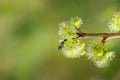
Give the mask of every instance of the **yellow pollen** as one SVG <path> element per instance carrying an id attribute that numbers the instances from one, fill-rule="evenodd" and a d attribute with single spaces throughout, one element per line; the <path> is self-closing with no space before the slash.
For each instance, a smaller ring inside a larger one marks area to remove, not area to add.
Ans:
<path id="1" fill-rule="evenodd" d="M 120 20 L 120 16 L 118 16 L 118 20 Z"/>
<path id="2" fill-rule="evenodd" d="M 81 53 L 81 57 L 82 56 L 86 54 L 86 51 L 82 51 Z"/>
<path id="3" fill-rule="evenodd" d="M 67 33 L 65 32 L 67 32 L 67 28 L 65 26 L 63 29 L 63 32 Z"/>
<path id="4" fill-rule="evenodd" d="M 85 47 L 85 43 L 83 41 L 81 44 L 81 47 Z"/>
<path id="5" fill-rule="evenodd" d="M 103 55 L 103 53 L 102 52 L 98 52 L 97 55 L 99 57 Z"/>
<path id="6" fill-rule="evenodd" d="M 76 26 L 78 26 L 80 24 L 80 20 L 75 20 L 73 24 Z"/>

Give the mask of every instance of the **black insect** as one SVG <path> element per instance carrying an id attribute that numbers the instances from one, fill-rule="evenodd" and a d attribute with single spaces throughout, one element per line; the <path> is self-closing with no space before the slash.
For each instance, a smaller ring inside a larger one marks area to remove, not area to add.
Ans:
<path id="1" fill-rule="evenodd" d="M 58 50 L 61 50 L 64 46 L 64 45 L 67 40 L 68 39 L 64 39 L 64 41 L 63 39 L 58 47 Z"/>

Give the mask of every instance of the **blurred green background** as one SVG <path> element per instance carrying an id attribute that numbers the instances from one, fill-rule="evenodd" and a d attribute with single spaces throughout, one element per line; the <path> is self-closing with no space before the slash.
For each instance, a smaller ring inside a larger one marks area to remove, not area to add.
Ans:
<path id="1" fill-rule="evenodd" d="M 116 57 L 111 63 L 109 67 L 102 69 L 98 69 L 94 64 L 94 63 L 87 59 L 85 56 L 78 59 L 69 59 L 63 56 L 61 52 L 57 50 L 58 43 L 59 39 L 58 32 L 58 26 L 59 22 L 70 19 L 70 18 L 74 16 L 78 16 L 82 18 L 84 23 L 82 26 L 82 31 L 87 32 L 110 32 L 108 26 L 108 22 L 111 18 L 114 12 L 119 11 L 120 9 L 120 0 L 0 0 L 0 80 L 120 80 L 120 46 L 119 39 L 116 39 L 108 41 L 106 45 L 108 46 L 110 50 L 115 50 L 116 52 Z"/>

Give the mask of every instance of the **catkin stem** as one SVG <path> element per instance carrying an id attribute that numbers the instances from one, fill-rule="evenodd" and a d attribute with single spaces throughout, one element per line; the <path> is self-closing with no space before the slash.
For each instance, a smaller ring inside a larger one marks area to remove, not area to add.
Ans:
<path id="1" fill-rule="evenodd" d="M 79 36 L 78 38 L 91 38 L 99 37 L 103 38 L 102 43 L 105 43 L 106 41 L 107 40 L 116 38 L 120 38 L 120 33 L 80 33 L 82 32 L 78 33 L 78 37 Z"/>
<path id="2" fill-rule="evenodd" d="M 102 38 L 107 37 L 107 39 L 110 38 L 108 39 L 115 38 L 120 38 L 120 33 L 79 33 L 79 35 L 78 33 L 79 37 L 88 38 L 100 37 L 104 37 Z"/>

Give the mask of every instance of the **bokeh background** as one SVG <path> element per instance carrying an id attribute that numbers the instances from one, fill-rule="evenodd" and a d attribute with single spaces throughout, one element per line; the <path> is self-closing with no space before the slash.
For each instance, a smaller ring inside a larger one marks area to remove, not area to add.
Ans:
<path id="1" fill-rule="evenodd" d="M 120 9 L 120 0 L 0 0 L 0 80 L 120 80 L 120 44 L 119 39 L 114 39 L 107 42 L 106 44 L 110 50 L 115 50 L 116 52 L 116 57 L 111 63 L 109 67 L 103 69 L 99 69 L 89 60 L 84 56 L 79 58 L 80 59 L 69 59 L 63 56 L 62 54 L 57 48 L 59 44 L 58 28 L 59 22 L 70 19 L 70 18 L 74 16 L 78 16 L 82 18 L 84 23 L 82 26 L 82 31 L 87 32 L 110 32 L 109 28 L 108 27 L 108 21 L 111 20 L 113 13 L 119 11 Z"/>

